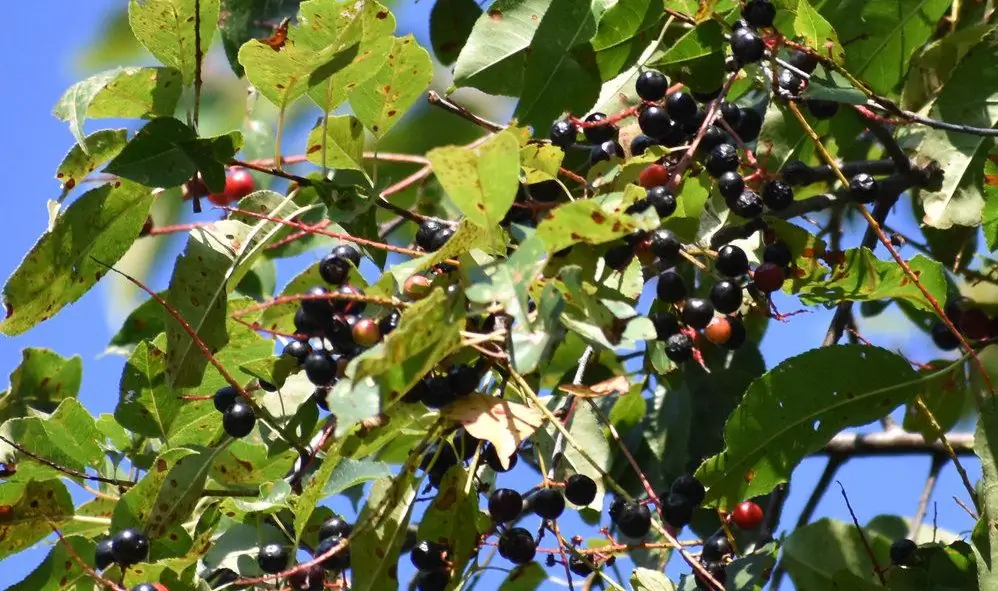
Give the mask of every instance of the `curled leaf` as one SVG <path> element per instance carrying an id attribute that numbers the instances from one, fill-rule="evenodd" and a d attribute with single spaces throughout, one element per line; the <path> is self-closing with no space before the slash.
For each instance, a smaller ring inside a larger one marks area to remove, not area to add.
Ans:
<path id="1" fill-rule="evenodd" d="M 509 457 L 513 455 L 520 443 L 532 435 L 542 424 L 544 419 L 540 410 L 521 404 L 482 394 L 473 394 L 457 401 L 443 410 L 443 415 L 462 424 L 470 435 L 492 443 L 504 468 L 509 466 Z"/>

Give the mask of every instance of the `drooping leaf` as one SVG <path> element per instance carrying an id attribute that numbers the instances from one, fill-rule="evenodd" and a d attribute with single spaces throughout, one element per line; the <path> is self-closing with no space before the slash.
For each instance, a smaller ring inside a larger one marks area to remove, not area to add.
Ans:
<path id="1" fill-rule="evenodd" d="M 30 481 L 26 483 L 8 482 L 0 485 L 0 555 L 0 560 L 33 545 L 52 533 L 52 524 L 58 526 L 74 516 L 74 506 L 68 490 L 59 479 L 40 481 Z"/>
<path id="2" fill-rule="evenodd" d="M 28 416 L 31 411 L 52 412 L 65 399 L 74 397 L 78 394 L 82 377 L 82 359 L 78 356 L 63 358 L 52 350 L 37 348 L 25 348 L 22 352 L 21 362 L 10 375 L 10 386 L 0 397 L 0 424 L 12 418 Z"/>
<path id="3" fill-rule="evenodd" d="M 386 61 L 374 75 L 354 87 L 349 93 L 349 100 L 354 113 L 364 125 L 377 138 L 383 137 L 409 110 L 420 96 L 426 91 L 432 79 L 432 61 L 427 51 L 419 46 L 412 34 L 402 38 L 396 38 Z"/>
<path id="4" fill-rule="evenodd" d="M 58 118 L 69 123 L 70 129 L 84 153 L 88 153 L 83 125 L 87 118 L 147 118 L 171 116 L 176 108 L 182 91 L 181 75 L 178 70 L 171 68 L 119 68 L 100 73 L 75 84 L 66 91 L 53 109 L 53 114 Z"/>
<path id="5" fill-rule="evenodd" d="M 724 432 L 726 449 L 705 461 L 695 474 L 708 488 L 708 504 L 727 509 L 747 498 L 764 494 L 788 479 L 793 468 L 808 454 L 819 449 L 833 436 L 846 427 L 866 424 L 888 413 L 900 404 L 909 401 L 918 391 L 915 372 L 902 357 L 875 346 L 841 345 L 816 349 L 788 359 L 752 383 L 741 402 L 726 422 Z M 805 377 L 820 374 L 825 376 L 819 383 Z M 805 384 L 807 395 L 792 395 Z M 824 371 L 832 367 L 837 369 L 833 372 Z"/>
<path id="6" fill-rule="evenodd" d="M 978 135 L 926 129 L 918 148 L 920 156 L 935 160 L 945 172 L 942 189 L 935 192 L 921 191 L 920 196 L 925 212 L 924 222 L 932 227 L 945 229 L 955 224 L 973 226 L 980 224 L 984 202 L 979 181 L 964 183 L 965 174 L 980 173 L 980 164 L 973 166 L 976 157 L 982 162 L 990 142 Z M 953 123 L 989 128 L 998 123 L 998 72 L 986 66 L 998 58 L 998 33 L 991 33 L 988 37 L 967 54 L 954 71 L 929 112 L 930 117 Z"/>
<path id="7" fill-rule="evenodd" d="M 435 175 L 450 197 L 467 219 L 485 229 L 491 229 L 499 223 L 513 202 L 517 192 L 520 166 L 519 144 L 512 132 L 503 131 L 475 150 L 454 146 L 436 148 L 427 154 Z"/>
<path id="8" fill-rule="evenodd" d="M 211 45 L 217 25 L 219 14 L 219 0 L 130 0 L 128 9 L 129 23 L 136 39 L 164 64 L 181 72 L 184 86 L 192 84 L 195 78 L 197 38 L 199 38 L 202 57 L 206 54 Z"/>
<path id="9" fill-rule="evenodd" d="M 95 132 L 84 139 L 82 146 L 78 144 L 73 147 L 65 157 L 57 170 L 55 177 L 61 182 L 65 191 L 71 190 L 83 179 L 100 165 L 116 156 L 126 144 L 127 138 L 127 133 L 125 129 L 108 129 Z"/>
<path id="10" fill-rule="evenodd" d="M 74 202 L 59 216 L 52 230 L 43 235 L 7 281 L 3 291 L 7 315 L 0 325 L 0 332 L 10 336 L 20 334 L 52 316 L 62 308 L 83 296 L 107 271 L 106 265 L 115 265 L 134 242 L 143 226 L 153 201 L 150 190 L 126 180 L 90 190 Z"/>
<path id="11" fill-rule="evenodd" d="M 166 359 L 164 352 L 147 340 L 139 343 L 126 362 L 120 382 L 120 397 L 115 412 L 115 417 L 122 426 L 133 432 L 149 437 L 160 438 L 169 446 L 169 434 L 181 408 L 184 404 L 177 392 L 167 386 L 165 373 Z"/>
<path id="12" fill-rule="evenodd" d="M 902 97 L 902 107 L 918 112 L 931 101 L 945 84 L 969 51 L 998 28 L 997 24 L 978 24 L 966 27 L 929 43 L 923 51 L 916 53 L 912 60 L 909 73 L 905 79 Z"/>
<path id="13" fill-rule="evenodd" d="M 94 420 L 80 402 L 74 398 L 67 398 L 61 402 L 52 415 L 45 417 L 28 417 L 11 419 L 0 426 L 0 431 L 6 439 L 13 441 L 37 455 L 66 468 L 82 471 L 89 466 L 100 465 L 103 457 L 101 446 L 103 439 L 96 427 Z M 18 463 L 17 478 L 22 479 L 34 478 L 42 480 L 63 475 L 49 466 L 35 462 L 32 458 L 22 454 L 4 442 L 0 440 L 0 455 L 7 463 Z"/>
<path id="14" fill-rule="evenodd" d="M 652 229 L 654 222 L 647 219 L 609 211 L 592 200 L 578 200 L 561 206 L 556 209 L 538 225 L 536 235 L 542 240 L 547 251 L 553 253 L 578 243 L 601 244 L 623 237 L 638 230 Z"/>
<path id="15" fill-rule="evenodd" d="M 482 9 L 475 0 L 437 0 L 430 14 L 429 29 L 430 37 L 435 56 L 440 63 L 445 66 L 452 65 L 457 59 L 470 35 L 477 20 L 482 14 Z"/>
<path id="16" fill-rule="evenodd" d="M 504 252 L 506 241 L 502 233 L 496 228 L 483 228 L 467 219 L 463 219 L 457 226 L 453 235 L 439 250 L 411 260 L 390 266 L 389 272 L 394 280 L 400 285 L 404 285 L 405 280 L 414 274 L 430 269 L 442 262 L 474 249 L 481 249 L 490 254 Z"/>
<path id="17" fill-rule="evenodd" d="M 967 402 L 967 393 L 969 384 L 965 366 L 945 360 L 934 360 L 918 370 L 919 375 L 930 377 L 922 386 L 922 400 L 931 413 L 935 422 L 943 433 L 948 433 L 960 420 Z M 910 404 L 906 410 L 904 417 L 903 426 L 906 431 L 921 433 L 926 441 L 934 441 L 938 436 L 938 431 L 916 404 Z M 952 367 L 945 371 L 939 371 L 948 366 Z"/>
<path id="18" fill-rule="evenodd" d="M 360 121 L 354 117 L 349 115 L 331 117 L 313 128 L 308 137 L 306 151 L 309 161 L 319 165 L 334 169 L 351 169 L 363 171 L 363 152 L 364 144 L 363 127 Z"/>
<path id="19" fill-rule="evenodd" d="M 398 579 L 397 571 L 399 554 L 411 513 L 419 482 L 410 471 L 404 471 L 394 478 L 378 480 L 371 490 L 364 508 L 358 519 L 358 523 L 368 522 L 368 527 L 355 532 L 350 545 L 351 568 L 353 573 L 352 588 L 358 591 L 374 591 L 392 587 Z"/>
<path id="20" fill-rule="evenodd" d="M 597 495 L 588 507 L 598 512 L 602 509 L 605 486 L 602 479 L 601 470 L 605 473 L 611 468 L 612 454 L 610 442 L 604 434 L 602 423 L 593 409 L 593 405 L 589 400 L 579 403 L 568 425 L 568 429 L 574 440 L 582 446 L 581 450 L 572 445 L 567 446 L 564 453 L 564 459 L 573 468 L 574 472 L 588 476 L 597 484 Z M 590 460 L 597 462 L 595 467 Z M 584 451 L 588 459 L 583 456 Z"/>

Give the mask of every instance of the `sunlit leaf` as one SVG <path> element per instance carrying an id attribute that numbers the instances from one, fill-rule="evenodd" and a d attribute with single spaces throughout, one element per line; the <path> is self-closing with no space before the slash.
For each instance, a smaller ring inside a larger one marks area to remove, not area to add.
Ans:
<path id="1" fill-rule="evenodd" d="M 129 23 L 136 38 L 161 62 L 178 70 L 182 74 L 184 86 L 194 83 L 197 60 L 196 50 L 199 37 L 202 56 L 207 53 L 213 39 L 219 16 L 219 0 L 130 0 L 129 5 Z M 195 29 L 195 22 L 200 26 Z"/>
<path id="2" fill-rule="evenodd" d="M 545 421 L 540 410 L 518 403 L 480 394 L 472 394 L 461 399 L 441 411 L 446 417 L 459 422 L 464 426 L 468 433 L 480 439 L 489 441 L 494 445 L 501 464 L 506 466 L 517 447 L 531 435 Z"/>

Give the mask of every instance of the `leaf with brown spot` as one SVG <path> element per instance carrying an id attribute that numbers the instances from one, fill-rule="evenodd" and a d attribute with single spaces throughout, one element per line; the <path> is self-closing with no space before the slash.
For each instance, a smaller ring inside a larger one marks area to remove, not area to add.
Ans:
<path id="1" fill-rule="evenodd" d="M 43 481 L 33 480 L 26 483 L 7 482 L 0 486 L 0 506 L 10 506 L 0 524 L 0 560 L 29 547 L 52 533 L 50 522 L 58 527 L 74 516 L 74 507 L 68 491 L 62 481 L 53 479 Z"/>
<path id="2" fill-rule="evenodd" d="M 396 113 L 406 113 L 430 85 L 433 74 L 432 61 L 427 51 L 414 42 L 414 38 L 410 35 L 404 38 L 396 38 L 388 60 L 375 74 L 352 89 L 348 94 L 351 107 L 356 115 L 377 138 L 383 137 L 400 119 Z M 385 92 L 385 87 L 391 87 L 391 92 Z M 397 115 L 389 115 L 393 110 Z"/>
<path id="3" fill-rule="evenodd" d="M 355 591 L 379 591 L 396 588 L 398 584 L 397 569 L 399 556 L 419 483 L 411 471 L 404 471 L 395 477 L 378 480 L 373 486 L 357 522 L 368 524 L 363 530 L 355 531 L 350 546 L 351 567 L 352 575 L 351 588 Z"/>

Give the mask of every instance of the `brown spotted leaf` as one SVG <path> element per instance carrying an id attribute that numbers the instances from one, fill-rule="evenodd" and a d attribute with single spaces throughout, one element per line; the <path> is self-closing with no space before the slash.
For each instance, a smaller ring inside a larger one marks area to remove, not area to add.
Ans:
<path id="1" fill-rule="evenodd" d="M 58 480 L 46 480 L 23 483 L 9 482 L 0 485 L 0 560 L 29 547 L 52 533 L 52 528 L 49 522 L 57 526 L 72 518 L 74 511 L 73 502 L 64 484 Z"/>
<path id="2" fill-rule="evenodd" d="M 469 434 L 492 443 L 503 467 L 507 467 L 510 458 L 520 444 L 531 436 L 544 423 L 544 416 L 540 410 L 519 403 L 481 394 L 473 394 L 462 398 L 444 409 L 441 414 L 450 419 L 460 422 Z"/>
<path id="3" fill-rule="evenodd" d="M 83 140 L 86 150 L 79 144 L 74 145 L 67 154 L 58 168 L 55 177 L 61 183 L 65 191 L 71 190 L 82 180 L 95 171 L 97 167 L 115 157 L 124 147 L 127 142 L 127 129 L 105 129 L 90 134 Z"/>
<path id="4" fill-rule="evenodd" d="M 427 51 L 418 44 L 411 34 L 403 38 L 396 38 L 385 63 L 377 73 L 354 88 L 349 94 L 349 100 L 355 114 L 377 139 L 383 137 L 402 117 L 416 101 L 428 88 L 433 76 L 432 61 Z"/>
<path id="5" fill-rule="evenodd" d="M 23 349 L 21 362 L 10 376 L 10 388 L 0 396 L 0 424 L 12 418 L 26 416 L 30 409 L 46 412 L 52 412 L 62 400 L 76 396 L 79 392 L 82 376 L 82 360 L 78 355 L 67 359 L 48 349 L 30 348 Z"/>
<path id="6" fill-rule="evenodd" d="M 480 533 L 475 523 L 480 514 L 477 499 L 478 493 L 473 484 L 469 487 L 468 478 L 468 471 L 458 467 L 447 472 L 439 487 L 439 491 L 423 516 L 418 529 L 418 539 L 432 541 L 448 547 L 448 560 L 455 562 L 453 572 L 462 572 L 467 561 L 471 557 Z"/>
<path id="7" fill-rule="evenodd" d="M 306 153 L 308 161 L 318 165 L 333 169 L 351 169 L 363 171 L 363 156 L 364 140 L 363 125 L 357 118 L 350 115 L 329 117 L 325 122 L 321 121 L 309 134 L 306 146 Z"/>

